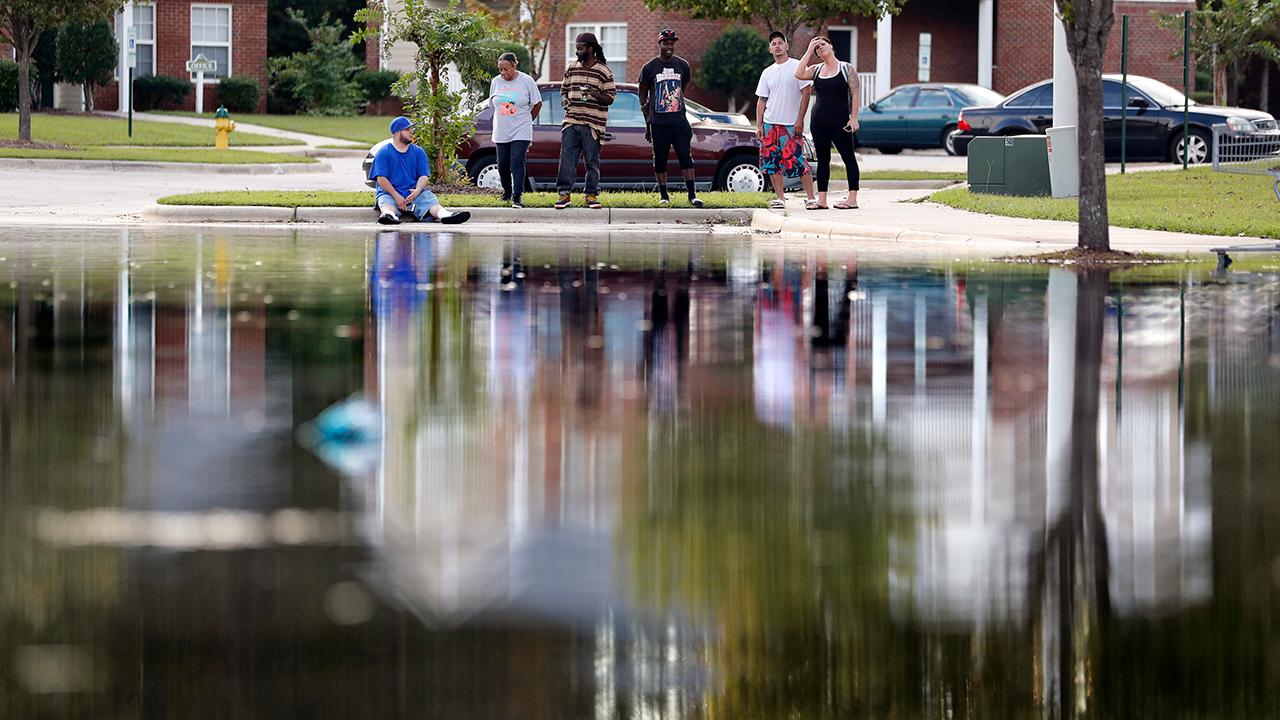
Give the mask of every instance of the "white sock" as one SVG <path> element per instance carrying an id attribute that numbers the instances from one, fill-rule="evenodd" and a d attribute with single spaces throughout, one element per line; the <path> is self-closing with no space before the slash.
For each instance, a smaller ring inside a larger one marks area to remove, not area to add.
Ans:
<path id="1" fill-rule="evenodd" d="M 444 219 L 453 216 L 455 213 L 441 206 L 438 212 L 437 219 Z"/>

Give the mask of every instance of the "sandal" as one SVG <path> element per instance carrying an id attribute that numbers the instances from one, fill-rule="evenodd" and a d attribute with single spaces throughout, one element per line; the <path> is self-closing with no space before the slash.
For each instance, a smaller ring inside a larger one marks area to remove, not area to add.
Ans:
<path id="1" fill-rule="evenodd" d="M 785 203 L 782 199 L 773 198 L 768 203 L 768 207 L 771 209 L 785 209 Z"/>
<path id="2" fill-rule="evenodd" d="M 827 206 L 819 204 L 816 200 L 812 199 L 807 199 L 804 206 L 806 210 L 814 210 L 827 209 Z"/>
<path id="3" fill-rule="evenodd" d="M 847 201 L 842 201 L 834 205 L 835 209 L 844 210 L 859 209 L 859 206 L 857 204 L 849 205 Z"/>

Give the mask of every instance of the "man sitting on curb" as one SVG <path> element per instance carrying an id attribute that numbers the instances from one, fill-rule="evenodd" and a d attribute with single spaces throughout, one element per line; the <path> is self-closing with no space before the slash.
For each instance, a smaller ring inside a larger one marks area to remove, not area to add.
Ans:
<path id="1" fill-rule="evenodd" d="M 468 211 L 453 212 L 443 207 L 431 190 L 427 189 L 430 172 L 430 163 L 425 151 L 414 143 L 414 124 L 401 115 L 390 122 L 391 142 L 383 146 L 376 154 L 370 172 L 370 177 L 376 180 L 375 204 L 380 214 L 377 222 L 387 225 L 400 224 L 402 212 L 410 212 L 420 221 L 428 221 L 431 217 L 445 224 L 456 224 L 465 222 L 471 217 Z"/>

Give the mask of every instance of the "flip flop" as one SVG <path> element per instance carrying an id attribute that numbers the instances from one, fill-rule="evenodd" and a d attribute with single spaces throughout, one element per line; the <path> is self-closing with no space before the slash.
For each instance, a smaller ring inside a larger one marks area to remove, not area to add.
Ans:
<path id="1" fill-rule="evenodd" d="M 772 199 L 768 202 L 768 207 L 771 209 L 785 209 L 785 202 L 776 198 Z"/>
<path id="2" fill-rule="evenodd" d="M 819 204 L 816 200 L 807 200 L 804 206 L 806 210 L 814 210 L 827 209 L 827 206 Z"/>
<path id="3" fill-rule="evenodd" d="M 843 210 L 860 209 L 858 205 L 849 205 L 846 201 L 842 201 L 834 205 L 834 209 Z"/>

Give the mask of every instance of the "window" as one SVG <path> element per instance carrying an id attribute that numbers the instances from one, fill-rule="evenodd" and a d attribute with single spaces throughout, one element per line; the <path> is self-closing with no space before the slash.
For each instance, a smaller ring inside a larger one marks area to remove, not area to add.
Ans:
<path id="1" fill-rule="evenodd" d="M 614 102 L 609 107 L 607 125 L 611 127 L 628 128 L 645 128 L 645 122 L 640 105 L 638 95 L 630 92 L 619 91 Z"/>
<path id="2" fill-rule="evenodd" d="M 547 126 L 558 126 L 562 124 L 564 113 L 560 98 L 559 89 L 543 89 L 541 96 L 543 106 L 539 113 L 537 124 Z"/>
<path id="3" fill-rule="evenodd" d="M 952 104 L 950 99 L 945 90 L 939 89 L 922 89 L 916 102 L 914 107 L 921 108 L 931 108 L 950 107 Z"/>
<path id="4" fill-rule="evenodd" d="M 1032 88 L 1010 99 L 1006 104 L 1007 107 L 1045 107 L 1052 106 L 1052 83 L 1048 83 Z"/>
<path id="5" fill-rule="evenodd" d="M 896 91 L 885 97 L 876 103 L 878 109 L 904 109 L 910 107 L 918 91 L 918 88 L 906 88 L 901 90 Z"/>
<path id="6" fill-rule="evenodd" d="M 191 5 L 191 60 L 202 53 L 206 58 L 217 62 L 217 70 L 211 75 L 215 78 L 228 77 L 231 73 L 231 5 Z M 210 74 L 206 73 L 206 80 L 210 79 Z"/>
<path id="7" fill-rule="evenodd" d="M 133 12 L 133 17 L 136 39 L 137 64 L 134 73 L 134 77 L 147 77 L 155 74 L 155 5 L 134 5 Z"/>
<path id="8" fill-rule="evenodd" d="M 627 56 L 627 25 L 623 23 L 596 23 L 592 24 L 566 24 L 566 61 L 576 59 L 575 39 L 580 33 L 589 32 L 596 35 L 606 59 L 606 63 L 612 72 L 615 82 L 631 82 L 636 80 L 629 75 Z"/>

